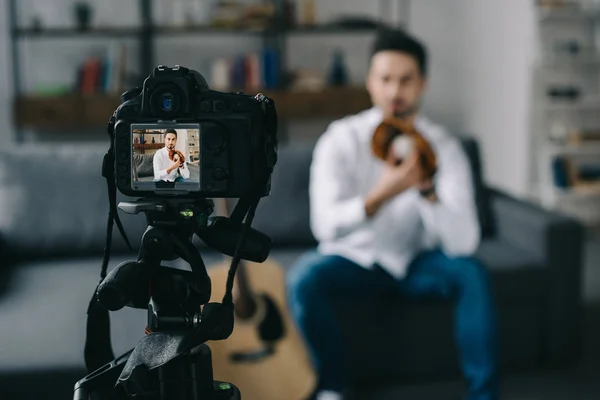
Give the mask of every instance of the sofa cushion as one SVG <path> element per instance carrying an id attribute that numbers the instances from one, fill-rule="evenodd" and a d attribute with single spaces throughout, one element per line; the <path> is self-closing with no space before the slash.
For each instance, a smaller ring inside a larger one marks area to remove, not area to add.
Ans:
<path id="1" fill-rule="evenodd" d="M 490 271 L 493 276 L 494 291 L 499 302 L 517 302 L 524 298 L 535 298 L 541 296 L 545 285 L 544 280 L 544 266 L 543 261 L 530 252 L 517 247 L 506 240 L 498 239 L 484 239 L 477 251 L 476 256 Z"/>
<path id="2" fill-rule="evenodd" d="M 133 161 L 135 166 L 138 177 L 143 177 L 154 176 L 153 161 L 154 155 L 150 154 L 135 154 L 133 157 Z"/>
<path id="3" fill-rule="evenodd" d="M 109 145 L 97 144 L 44 144 L 43 146 L 27 145 L 4 148 L 0 151 L 0 232 L 4 241 L 4 247 L 11 257 L 23 258 L 68 255 L 75 256 L 83 254 L 103 254 L 108 214 L 107 184 L 101 173 L 102 159 Z M 132 245 L 139 241 L 146 227 L 144 216 L 126 214 L 119 211 Z M 124 251 L 126 247 L 115 226 L 113 234 L 113 250 Z M 119 193 L 117 201 L 132 200 Z"/>
<path id="4" fill-rule="evenodd" d="M 271 191 L 270 195 L 262 198 L 258 206 L 252 226 L 270 237 L 274 245 L 283 246 L 304 246 L 317 244 L 311 232 L 309 222 L 309 197 L 308 192 L 310 165 L 312 158 L 313 145 L 296 143 L 291 145 L 280 146 L 278 150 L 278 160 L 272 175 Z M 232 205 L 236 202 L 232 201 Z"/>

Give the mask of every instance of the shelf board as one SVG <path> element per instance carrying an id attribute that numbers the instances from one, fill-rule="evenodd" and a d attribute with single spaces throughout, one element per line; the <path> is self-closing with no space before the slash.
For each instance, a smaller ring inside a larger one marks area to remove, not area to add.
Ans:
<path id="1" fill-rule="evenodd" d="M 288 28 L 242 28 L 209 26 L 205 25 L 191 26 L 155 26 L 151 28 L 154 33 L 161 35 L 192 35 L 196 34 L 227 35 L 240 35 L 251 34 L 258 35 L 313 34 L 328 34 L 362 32 L 373 32 L 378 28 L 374 27 L 351 27 L 338 24 L 319 24 L 321 25 L 299 26 Z M 135 37 L 143 32 L 142 28 L 96 27 L 85 30 L 70 27 L 36 28 L 19 28 L 14 30 L 15 36 L 22 37 L 43 39 L 58 38 L 101 37 Z"/>
<path id="2" fill-rule="evenodd" d="M 538 11 L 538 17 L 540 22 L 574 22 L 593 21 L 600 17 L 600 10 L 589 10 L 583 9 L 573 6 L 570 7 L 558 7 L 546 10 L 542 9 Z"/>
<path id="3" fill-rule="evenodd" d="M 19 126 L 43 129 L 50 129 L 71 128 L 80 129 L 88 127 L 105 127 L 109 118 L 120 103 L 119 95 L 92 95 L 88 96 L 75 95 L 53 96 L 25 96 L 14 99 L 15 121 Z M 371 107 L 371 101 L 367 91 L 363 88 L 357 87 L 345 87 L 343 88 L 329 88 L 318 91 L 282 91 L 258 90 L 251 93 L 262 93 L 271 98 L 275 101 L 278 117 L 282 119 L 295 119 L 336 118 L 355 113 Z"/>
<path id="4" fill-rule="evenodd" d="M 256 28 L 236 28 L 198 25 L 196 26 L 157 26 L 153 28 L 153 32 L 160 35 L 187 35 L 200 34 L 223 35 L 247 35 L 245 34 L 259 35 L 274 34 L 278 32 L 272 29 Z"/>
<path id="5" fill-rule="evenodd" d="M 589 55 L 569 57 L 568 56 L 562 57 L 549 57 L 539 63 L 539 67 L 546 70 L 567 69 L 573 69 L 596 68 L 600 63 L 600 56 L 596 54 L 591 54 Z"/>
<path id="6" fill-rule="evenodd" d="M 165 144 L 163 143 L 144 143 L 142 144 L 138 143 L 134 143 L 133 146 L 135 149 L 150 150 L 155 149 L 159 149 L 165 146 Z"/>
<path id="7" fill-rule="evenodd" d="M 299 26 L 291 28 L 286 31 L 289 34 L 341 34 L 369 32 L 374 32 L 379 28 L 375 26 L 370 26 L 352 27 L 334 23 L 332 24 L 313 25 L 305 26 Z"/>
<path id="8" fill-rule="evenodd" d="M 600 141 L 598 142 L 583 142 L 580 144 L 567 144 L 563 145 L 551 144 L 549 146 L 550 153 L 553 155 L 561 154 L 564 155 L 585 156 L 594 155 L 600 155 Z"/>
<path id="9" fill-rule="evenodd" d="M 571 102 L 557 102 L 547 101 L 544 105 L 544 109 L 548 111 L 600 111 L 600 97 L 596 96 L 584 98 L 580 100 L 576 100 Z"/>
<path id="10" fill-rule="evenodd" d="M 67 27 L 57 27 L 55 28 L 43 28 L 39 29 L 31 28 L 21 28 L 14 30 L 14 35 L 18 37 L 38 38 L 42 39 L 57 38 L 102 37 L 133 37 L 138 35 L 142 32 L 141 28 L 100 27 L 83 30 Z"/>
<path id="11" fill-rule="evenodd" d="M 540 200 L 548 205 L 556 204 L 562 201 L 577 199 L 594 199 L 600 197 L 600 183 L 590 183 L 586 184 L 579 184 L 575 186 L 563 188 L 548 184 L 537 184 L 536 186 L 539 191 Z M 597 206 L 600 208 L 600 201 Z"/>

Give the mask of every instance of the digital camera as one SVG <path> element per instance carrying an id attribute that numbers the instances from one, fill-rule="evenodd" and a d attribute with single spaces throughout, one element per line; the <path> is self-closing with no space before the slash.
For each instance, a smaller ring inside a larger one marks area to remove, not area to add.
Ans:
<path id="1" fill-rule="evenodd" d="M 203 76 L 198 72 L 182 66 L 168 67 L 160 65 L 144 81 L 142 87 L 126 91 L 121 97 L 122 102 L 113 115 L 114 176 L 118 190 L 125 195 L 134 197 L 187 196 L 202 198 L 238 198 L 258 189 L 263 197 L 270 193 L 270 176 L 277 159 L 277 118 L 274 102 L 262 94 L 254 95 L 221 92 L 210 90 Z"/>

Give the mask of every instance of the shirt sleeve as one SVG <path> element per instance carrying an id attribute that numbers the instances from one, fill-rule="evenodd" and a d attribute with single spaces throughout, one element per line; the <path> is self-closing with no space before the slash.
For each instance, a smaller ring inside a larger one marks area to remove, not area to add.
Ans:
<path id="1" fill-rule="evenodd" d="M 458 140 L 449 138 L 439 150 L 438 159 L 439 168 L 435 180 L 436 193 L 438 198 L 438 202 L 431 202 L 421 197 L 419 201 L 419 208 L 429 242 L 437 244 L 448 256 L 468 256 L 473 254 L 477 249 L 480 243 L 481 236 L 474 194 L 474 190 L 471 170 L 467 157 Z"/>
<path id="2" fill-rule="evenodd" d="M 189 164 L 188 166 L 187 162 L 184 162 L 184 168 L 179 168 L 179 172 L 184 179 L 188 179 L 190 175 Z"/>
<path id="3" fill-rule="evenodd" d="M 171 174 L 168 174 L 167 171 L 169 164 L 165 163 L 165 160 L 162 152 L 157 151 L 153 157 L 153 161 L 154 179 L 157 180 L 166 180 L 171 177 L 176 173 L 176 170 L 172 171 Z"/>
<path id="4" fill-rule="evenodd" d="M 349 136 L 350 132 L 343 132 L 345 126 L 337 122 L 333 122 L 318 141 L 313 151 L 313 157 L 310 169 L 309 195 L 310 199 L 310 225 L 313 234 L 318 241 L 330 241 L 346 235 L 367 222 L 365 206 L 365 199 L 359 194 L 352 169 L 352 152 L 350 140 L 341 141 L 336 139 L 345 134 Z"/>

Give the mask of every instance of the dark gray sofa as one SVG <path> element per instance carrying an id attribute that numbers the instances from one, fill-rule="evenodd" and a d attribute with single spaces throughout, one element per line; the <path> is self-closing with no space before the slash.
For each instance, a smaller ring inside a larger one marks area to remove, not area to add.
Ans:
<path id="1" fill-rule="evenodd" d="M 84 375 L 83 358 L 87 302 L 99 278 L 107 215 L 106 183 L 100 175 L 100 166 L 106 144 L 3 148 L 0 152 L 0 278 L 1 284 L 0 306 L 0 398 L 69 398 L 73 383 Z M 510 197 L 483 185 L 477 143 L 465 138 L 464 143 L 475 172 L 479 210 L 485 237 L 477 255 L 490 267 L 499 313 L 502 370 L 507 372 L 515 369 L 570 365 L 578 358 L 580 337 L 580 279 L 582 263 L 583 227 L 573 220 Z M 393 303 L 376 310 L 359 309 L 339 310 L 350 343 L 356 349 L 352 354 L 352 366 L 357 386 L 383 385 L 458 374 L 458 360 L 453 338 L 451 304 L 422 301 L 417 303 Z M 272 194 L 261 202 L 253 226 L 271 236 L 274 244 L 271 257 L 287 269 L 300 254 L 315 245 L 308 224 L 308 172 L 312 151 L 310 145 L 290 145 L 279 148 L 279 161 L 273 177 Z M 119 354 L 134 346 L 143 335 L 146 315 L 143 310 L 125 309 L 111 314 L 114 349 Z M 130 239 L 137 245 L 146 226 L 142 215 L 121 214 Z M 134 259 L 115 229 L 111 267 L 127 259 Z M 207 265 L 220 260 L 216 252 L 203 248 L 202 253 Z"/>

